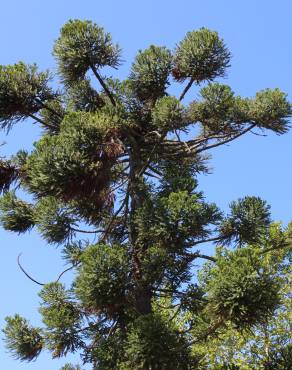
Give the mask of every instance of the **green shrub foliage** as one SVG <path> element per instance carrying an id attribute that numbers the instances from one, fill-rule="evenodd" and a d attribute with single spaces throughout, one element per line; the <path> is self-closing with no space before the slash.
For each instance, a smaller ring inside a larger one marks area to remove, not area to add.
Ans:
<path id="1" fill-rule="evenodd" d="M 40 295 L 41 329 L 30 326 L 27 320 L 18 315 L 7 317 L 4 331 L 7 348 L 18 360 L 33 361 L 44 348 L 56 359 L 78 351 L 81 365 L 65 364 L 61 370 L 80 370 L 83 365 L 94 370 L 189 370 L 226 369 L 261 370 L 290 368 L 289 344 L 283 330 L 287 302 L 292 235 L 290 225 L 286 228 L 279 223 L 273 223 L 269 205 L 258 197 L 248 196 L 232 202 L 226 215 L 213 203 L 208 202 L 199 188 L 197 174 L 209 172 L 209 150 L 231 142 L 245 134 L 269 130 L 279 135 L 287 132 L 292 109 L 286 95 L 278 89 L 268 89 L 255 93 L 254 97 L 242 97 L 235 94 L 229 85 L 216 82 L 216 78 L 225 76 L 230 63 L 230 51 L 216 32 L 205 28 L 189 32 L 174 50 L 153 45 L 137 53 L 128 75 L 123 81 L 103 75 L 113 68 L 118 68 L 121 61 L 121 50 L 103 28 L 88 20 L 70 20 L 63 27 L 54 47 L 61 87 L 55 92 L 50 86 L 50 72 L 40 72 L 36 66 L 19 62 L 12 66 L 0 66 L 0 127 L 8 132 L 18 122 L 28 118 L 39 124 L 43 130 L 31 151 L 20 150 L 10 158 L 0 158 L 0 223 L 6 230 L 23 233 L 34 228 L 50 244 L 58 245 L 66 264 L 56 280 L 43 286 Z M 182 93 L 176 97 L 170 88 L 174 81 Z M 66 271 L 71 271 L 66 286 L 60 282 Z M 264 350 L 270 342 L 277 350 Z M 244 362 L 260 367 L 241 367 Z M 255 346 L 260 354 L 256 357 L 253 353 Z M 279 317 L 276 331 L 275 317 Z"/>

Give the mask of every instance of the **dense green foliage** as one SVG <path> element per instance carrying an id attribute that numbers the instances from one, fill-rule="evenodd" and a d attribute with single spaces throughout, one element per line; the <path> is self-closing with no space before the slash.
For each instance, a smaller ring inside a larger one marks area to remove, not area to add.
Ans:
<path id="1" fill-rule="evenodd" d="M 230 52 L 218 34 L 205 28 L 188 33 L 173 51 L 153 45 L 137 54 L 127 80 L 102 77 L 102 67 L 117 68 L 121 62 L 121 51 L 104 30 L 90 21 L 70 20 L 62 29 L 54 47 L 54 51 L 63 88 L 56 92 L 50 87 L 49 72 L 39 72 L 36 65 L 27 65 L 21 62 L 11 66 L 0 66 L 0 124 L 3 129 L 10 130 L 14 124 L 27 118 L 33 119 L 41 125 L 42 134 L 30 153 L 21 150 L 10 158 L 0 160 L 0 221 L 5 230 L 22 233 L 35 228 L 48 243 L 60 246 L 67 265 L 56 281 L 44 285 L 39 295 L 41 300 L 39 311 L 43 324 L 41 328 L 35 328 L 19 315 L 8 317 L 4 331 L 7 347 L 17 359 L 30 361 L 36 359 L 43 349 L 50 350 L 54 359 L 79 351 L 83 363 L 95 370 L 224 370 L 291 369 L 291 338 L 287 330 L 289 323 L 290 268 L 292 239 L 291 224 L 286 228 L 272 222 L 269 205 L 259 197 L 247 196 L 231 203 L 229 212 L 225 214 L 213 203 L 208 203 L 198 186 L 196 177 L 199 172 L 208 172 L 208 150 L 226 144 L 249 132 L 269 130 L 281 135 L 288 131 L 292 110 L 286 94 L 277 89 L 267 89 L 256 93 L 254 98 L 236 96 L 230 87 L 213 80 L 226 75 L 230 62 Z M 172 82 L 186 83 L 179 98 L 170 94 L 168 88 Z M 72 285 L 66 286 L 59 281 L 67 270 L 74 270 Z M 183 103 L 184 96 L 195 87 L 197 99 L 187 104 Z M 81 370 L 82 365 L 66 364 L 61 370 Z M 101 86 L 99 90 L 92 81 L 93 75 Z M 200 250 L 208 245 L 209 255 Z"/>
<path id="2" fill-rule="evenodd" d="M 6 337 L 7 347 L 17 359 L 28 361 L 32 361 L 38 356 L 42 349 L 43 345 L 43 341 L 40 332 L 40 328 L 34 328 L 30 326 L 27 320 L 16 314 L 14 317 L 10 317 L 6 318 L 7 326 L 3 331 Z"/>

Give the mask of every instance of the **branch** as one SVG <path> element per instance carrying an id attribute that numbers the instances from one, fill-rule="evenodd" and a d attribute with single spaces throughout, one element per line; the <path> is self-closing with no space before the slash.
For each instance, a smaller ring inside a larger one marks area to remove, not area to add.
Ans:
<path id="1" fill-rule="evenodd" d="M 91 69 L 95 76 L 98 80 L 101 85 L 109 98 L 113 106 L 116 106 L 116 103 L 112 94 L 103 80 L 97 71 L 97 70 L 94 65 L 90 65 Z"/>
<path id="2" fill-rule="evenodd" d="M 63 118 L 63 116 L 58 112 L 46 104 L 42 102 L 39 98 L 34 99 L 36 100 L 36 102 L 40 104 L 42 108 L 47 109 L 47 110 L 61 118 Z"/>
<path id="3" fill-rule="evenodd" d="M 20 253 L 17 258 L 17 262 L 19 267 L 24 274 L 32 281 L 37 284 L 43 286 L 47 284 L 48 283 L 42 283 L 31 277 L 25 270 L 22 266 L 20 262 L 20 258 L 22 254 L 23 253 Z M 64 274 L 68 271 L 74 268 L 76 266 L 74 265 L 71 266 L 60 273 L 58 277 L 55 281 L 55 282 L 59 282 L 59 281 Z"/>
<path id="4" fill-rule="evenodd" d="M 182 292 L 180 292 L 174 289 L 173 290 L 171 289 L 158 288 L 154 288 L 154 290 L 160 292 L 168 294 L 177 295 L 178 297 L 182 297 L 186 295 L 188 293 Z"/>
<path id="5" fill-rule="evenodd" d="M 149 164 L 149 169 L 156 174 L 161 177 L 162 175 L 163 177 L 163 173 L 157 169 L 153 167 L 150 165 Z"/>
<path id="6" fill-rule="evenodd" d="M 129 186 L 128 188 L 125 197 L 120 207 L 119 208 L 112 217 L 109 223 L 106 227 L 104 231 L 104 233 L 101 239 L 103 241 L 111 230 L 112 226 L 112 225 L 114 221 L 118 215 L 122 210 L 127 203 L 129 198 Z"/>
<path id="7" fill-rule="evenodd" d="M 251 133 L 257 136 L 265 137 L 269 136 L 266 134 L 260 134 L 253 131 L 251 131 Z"/>
<path id="8" fill-rule="evenodd" d="M 70 226 L 70 230 L 74 231 L 75 232 L 90 234 L 92 234 L 101 233 L 105 231 L 103 230 L 98 230 L 90 231 L 78 229 L 71 227 Z"/>
<path id="9" fill-rule="evenodd" d="M 75 267 L 75 265 L 73 265 L 71 266 L 60 273 L 56 281 L 54 282 L 59 282 L 59 281 L 64 274 L 69 271 Z"/>
<path id="10" fill-rule="evenodd" d="M 250 131 L 256 126 L 256 123 L 252 124 L 244 130 L 233 136 L 228 138 L 227 134 L 221 135 L 215 135 L 198 139 L 183 142 L 168 140 L 166 140 L 161 144 L 165 147 L 170 151 L 168 155 L 173 156 L 177 156 L 181 155 L 185 157 L 188 155 L 195 155 L 203 151 L 220 146 L 232 141 Z M 200 148 L 199 144 L 207 142 L 210 140 L 219 139 L 223 139 L 227 138 L 226 140 L 223 140 L 210 145 L 204 146 Z"/>
<path id="11" fill-rule="evenodd" d="M 166 133 L 164 133 L 161 137 L 159 141 L 155 144 L 154 145 L 150 153 L 146 162 L 143 166 L 141 170 L 138 175 L 138 177 L 142 176 L 144 172 L 145 172 L 147 168 L 150 164 L 153 156 L 154 153 L 155 155 L 155 151 L 158 145 L 160 145 L 163 141 L 166 135 Z"/>
<path id="12" fill-rule="evenodd" d="M 161 177 L 158 176 L 150 173 L 146 171 L 143 173 L 147 176 L 158 179 L 159 180 L 161 180 Z"/>
<path id="13" fill-rule="evenodd" d="M 184 97 L 192 85 L 194 81 L 194 80 L 192 77 L 181 94 L 179 100 L 182 101 Z"/>
<path id="14" fill-rule="evenodd" d="M 119 189 L 128 182 L 128 178 L 125 178 L 127 179 L 123 181 L 118 185 L 112 189 L 111 190 L 112 193 Z"/>
<path id="15" fill-rule="evenodd" d="M 224 321 L 221 317 L 216 323 L 210 326 L 209 327 L 206 332 L 201 335 L 200 335 L 195 339 L 183 346 L 185 347 L 183 348 L 188 347 L 200 341 L 206 340 L 208 336 L 216 332 L 216 331 L 220 326 L 224 324 Z"/>
<path id="16" fill-rule="evenodd" d="M 177 304 L 173 304 L 168 306 L 165 306 L 161 305 L 157 302 L 154 303 L 159 307 L 163 309 L 174 309 L 182 304 L 179 303 Z"/>
<path id="17" fill-rule="evenodd" d="M 36 121 L 42 124 L 42 125 L 55 130 L 56 128 L 55 126 L 48 123 L 47 123 L 38 117 L 32 114 L 29 114 L 29 118 L 30 117 Z"/>
<path id="18" fill-rule="evenodd" d="M 206 142 L 210 140 L 219 139 L 224 139 L 228 137 L 230 135 L 226 134 L 213 134 L 215 135 L 203 136 L 199 136 L 195 139 L 187 141 L 188 144 L 194 146 L 199 146 L 200 143 Z"/>
<path id="19" fill-rule="evenodd" d="M 287 247 L 291 247 L 291 243 L 284 243 L 284 244 L 274 247 L 272 247 L 268 248 L 264 250 L 259 254 L 264 254 L 275 251 L 275 250 L 279 250 L 284 249 Z"/>
<path id="20" fill-rule="evenodd" d="M 213 262 L 215 262 L 218 260 L 214 257 L 210 256 L 201 254 L 197 252 L 193 253 L 185 253 L 183 256 L 187 257 L 188 260 L 191 261 L 197 258 L 205 259 Z"/>
<path id="21" fill-rule="evenodd" d="M 169 320 L 169 321 L 173 321 L 178 314 L 179 314 L 182 304 L 179 304 L 175 312 Z"/>
<path id="22" fill-rule="evenodd" d="M 105 318 L 101 320 L 100 321 L 93 324 L 94 323 L 92 323 L 85 327 L 78 329 L 80 330 L 75 331 L 75 333 L 79 333 L 87 330 L 91 330 L 94 328 L 92 327 L 97 327 L 102 324 L 108 320 L 108 318 Z"/>
<path id="23" fill-rule="evenodd" d="M 109 330 L 107 337 L 107 339 L 114 333 L 117 327 L 118 321 L 117 319 L 112 325 Z"/>
<path id="24" fill-rule="evenodd" d="M 234 136 L 226 140 L 204 147 L 200 149 L 196 150 L 196 153 L 199 153 L 206 150 L 220 146 L 232 141 L 239 137 L 243 135 L 254 128 L 256 125 L 256 123 L 252 124 L 247 128 Z"/>
<path id="25" fill-rule="evenodd" d="M 194 242 L 192 242 L 186 245 L 186 247 L 191 248 L 189 247 L 193 247 L 199 244 L 210 242 L 213 242 L 222 240 L 224 238 L 221 236 L 216 236 L 218 237 L 208 238 L 210 239 L 205 239 Z"/>
<path id="26" fill-rule="evenodd" d="M 45 283 L 41 283 L 33 278 L 25 271 L 20 262 L 20 257 L 22 253 L 20 253 L 17 258 L 17 262 L 19 267 L 24 274 L 32 281 L 37 284 L 42 286 L 46 285 Z"/>

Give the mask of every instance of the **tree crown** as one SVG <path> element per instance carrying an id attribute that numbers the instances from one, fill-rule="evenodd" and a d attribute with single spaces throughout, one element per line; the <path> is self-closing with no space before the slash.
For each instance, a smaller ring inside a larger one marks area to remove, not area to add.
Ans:
<path id="1" fill-rule="evenodd" d="M 287 275 L 284 267 L 291 249 L 291 226 L 285 228 L 272 222 L 269 205 L 259 197 L 248 196 L 231 203 L 229 213 L 225 215 L 198 190 L 197 173 L 208 171 L 207 152 L 211 149 L 226 144 L 253 130 L 270 130 L 278 134 L 287 133 L 292 110 L 286 94 L 277 89 L 267 89 L 256 93 L 254 98 L 236 96 L 230 87 L 213 80 L 225 75 L 230 63 L 230 52 L 217 33 L 205 28 L 189 32 L 173 51 L 164 47 L 151 45 L 147 50 L 139 50 L 126 81 L 101 76 L 102 67 L 117 68 L 121 61 L 121 52 L 108 33 L 91 21 L 70 20 L 62 29 L 53 49 L 64 88 L 58 92 L 51 89 L 49 72 L 39 72 L 36 65 L 18 64 L 0 67 L 0 123 L 3 129 L 10 129 L 16 122 L 31 118 L 41 125 L 43 133 L 30 153 L 21 150 L 10 158 L 0 160 L 0 189 L 3 193 L 0 203 L 0 222 L 6 230 L 22 233 L 35 227 L 48 243 L 62 246 L 63 255 L 69 266 L 55 281 L 44 285 L 29 276 L 18 260 L 19 266 L 29 278 L 42 286 L 40 312 L 43 322 L 43 328 L 34 328 L 21 316 L 8 317 L 5 330 L 7 346 L 19 360 L 34 360 L 45 347 L 51 351 L 54 358 L 64 356 L 69 352 L 80 351 L 83 362 L 92 364 L 93 369 L 211 369 L 213 356 L 202 349 L 216 342 L 216 334 L 241 333 L 255 333 L 283 308 L 284 284 Z M 181 83 L 187 80 L 180 97 L 170 95 L 168 87 L 174 80 Z M 75 272 L 72 285 L 67 287 L 60 283 L 63 273 L 71 269 Z M 199 88 L 199 99 L 183 104 L 184 96 L 195 86 Z M 200 250 L 207 244 L 217 247 L 215 253 L 206 254 Z M 25 191 L 30 201 L 20 200 L 18 188 Z M 79 366 L 67 364 L 62 370 L 79 370 Z M 96 90 L 92 83 L 93 75 L 102 87 Z M 231 362 L 224 366 L 236 366 Z"/>

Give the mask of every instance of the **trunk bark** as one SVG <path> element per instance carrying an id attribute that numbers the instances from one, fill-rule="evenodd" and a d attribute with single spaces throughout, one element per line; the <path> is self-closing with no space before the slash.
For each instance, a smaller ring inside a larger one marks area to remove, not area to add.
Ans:
<path id="1" fill-rule="evenodd" d="M 152 310 L 151 305 L 151 300 L 152 296 L 150 287 L 143 280 L 141 265 L 141 260 L 143 257 L 144 246 L 137 243 L 138 233 L 134 220 L 135 214 L 139 208 L 143 206 L 144 195 L 141 186 L 143 180 L 141 175 L 139 174 L 143 165 L 139 151 L 137 151 L 131 156 L 130 165 L 130 191 L 129 193 L 131 198 L 130 211 L 129 240 L 132 248 L 132 269 L 135 282 L 135 290 L 134 295 L 136 311 L 142 315 L 150 314 Z"/>

